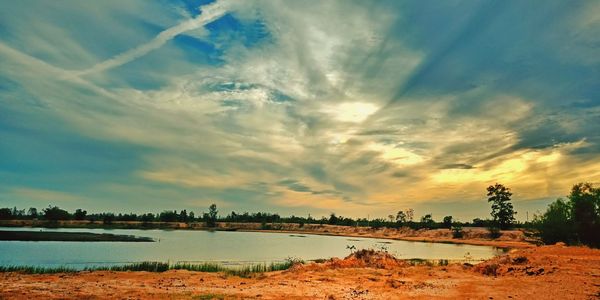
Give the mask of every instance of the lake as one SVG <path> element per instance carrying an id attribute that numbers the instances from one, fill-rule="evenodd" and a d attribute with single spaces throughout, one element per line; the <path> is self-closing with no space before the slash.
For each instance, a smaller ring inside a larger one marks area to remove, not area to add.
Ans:
<path id="1" fill-rule="evenodd" d="M 43 228 L 16 228 L 0 227 L 1 230 L 16 230 L 78 232 L 108 233 L 151 237 L 157 241 L 152 243 L 124 242 L 50 242 L 0 241 L 0 265 L 67 266 L 80 269 L 88 266 L 111 265 L 143 261 L 180 262 L 200 262 L 213 261 L 228 265 L 237 265 L 249 263 L 282 261 L 289 257 L 299 258 L 305 260 L 347 256 L 351 252 L 346 248 L 353 245 L 358 249 L 369 248 L 385 250 L 399 258 L 442 259 L 456 260 L 461 259 L 483 260 L 502 253 L 501 249 L 485 246 L 416 242 L 366 238 L 280 233 L 173 230 L 145 230 L 66 228 L 53 229 Z"/>

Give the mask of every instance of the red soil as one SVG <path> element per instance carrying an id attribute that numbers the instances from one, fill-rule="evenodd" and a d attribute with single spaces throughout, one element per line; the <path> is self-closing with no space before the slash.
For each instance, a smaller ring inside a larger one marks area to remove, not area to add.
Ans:
<path id="1" fill-rule="evenodd" d="M 0 299 L 110 299 L 114 298 L 131 299 L 150 298 L 157 299 L 303 299 L 598 299 L 600 295 L 600 250 L 583 247 L 569 247 L 556 245 L 514 250 L 504 256 L 492 259 L 475 266 L 457 264 L 446 266 L 413 266 L 380 252 L 360 252 L 342 260 L 335 259 L 324 262 L 294 267 L 287 271 L 267 273 L 247 279 L 222 274 L 181 271 L 170 271 L 163 273 L 133 272 L 83 272 L 72 274 L 30 275 L 11 273 L 0 274 Z"/>

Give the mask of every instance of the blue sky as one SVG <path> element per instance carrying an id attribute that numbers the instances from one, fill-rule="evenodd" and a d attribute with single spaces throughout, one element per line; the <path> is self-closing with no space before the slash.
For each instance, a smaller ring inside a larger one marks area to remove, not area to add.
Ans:
<path id="1" fill-rule="evenodd" d="M 580 181 L 600 182 L 600 2 L 592 1 L 326 1 L 0 1 L 0 206 L 22 207 L 56 205 L 70 209 L 85 208 L 89 211 L 155 212 L 167 209 L 185 209 L 201 212 L 213 202 L 223 211 L 274 211 L 286 215 L 324 215 L 330 212 L 357 217 L 386 215 L 412 207 L 418 216 L 431 212 L 437 220 L 448 214 L 464 220 L 488 216 L 485 187 L 498 181 L 512 187 L 519 218 L 543 209 L 548 202 L 567 193 L 571 185 Z"/>

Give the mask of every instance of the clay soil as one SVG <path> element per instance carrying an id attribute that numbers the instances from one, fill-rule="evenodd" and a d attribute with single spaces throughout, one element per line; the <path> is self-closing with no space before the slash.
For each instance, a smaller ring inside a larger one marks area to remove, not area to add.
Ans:
<path id="1" fill-rule="evenodd" d="M 380 252 L 360 252 L 343 259 L 334 259 L 323 262 L 295 266 L 290 270 L 257 275 L 252 278 L 243 278 L 216 273 L 203 273 L 176 270 L 160 273 L 136 272 L 112 272 L 102 271 L 40 275 L 30 275 L 15 273 L 0 274 L 0 299 L 205 299 L 600 299 L 600 251 L 583 247 L 567 247 L 560 245 L 554 245 L 519 249 L 477 265 L 453 264 L 445 266 L 412 265 Z"/>

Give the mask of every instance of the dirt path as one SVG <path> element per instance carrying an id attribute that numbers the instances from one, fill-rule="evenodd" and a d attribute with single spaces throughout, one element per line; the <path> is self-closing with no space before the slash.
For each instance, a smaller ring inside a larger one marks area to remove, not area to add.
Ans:
<path id="1" fill-rule="evenodd" d="M 133 272 L 84 272 L 72 274 L 30 275 L 11 273 L 0 274 L 0 299 L 65 299 L 85 298 L 92 299 L 138 299 L 142 298 L 193 299 L 600 299 L 600 251 L 582 247 L 545 246 L 518 250 L 475 266 L 456 265 L 444 266 L 412 266 L 392 258 L 367 256 L 360 258 L 354 257 L 317 264 L 299 266 L 287 271 L 270 273 L 247 279 L 220 274 L 183 271 L 170 271 L 163 273 Z"/>

